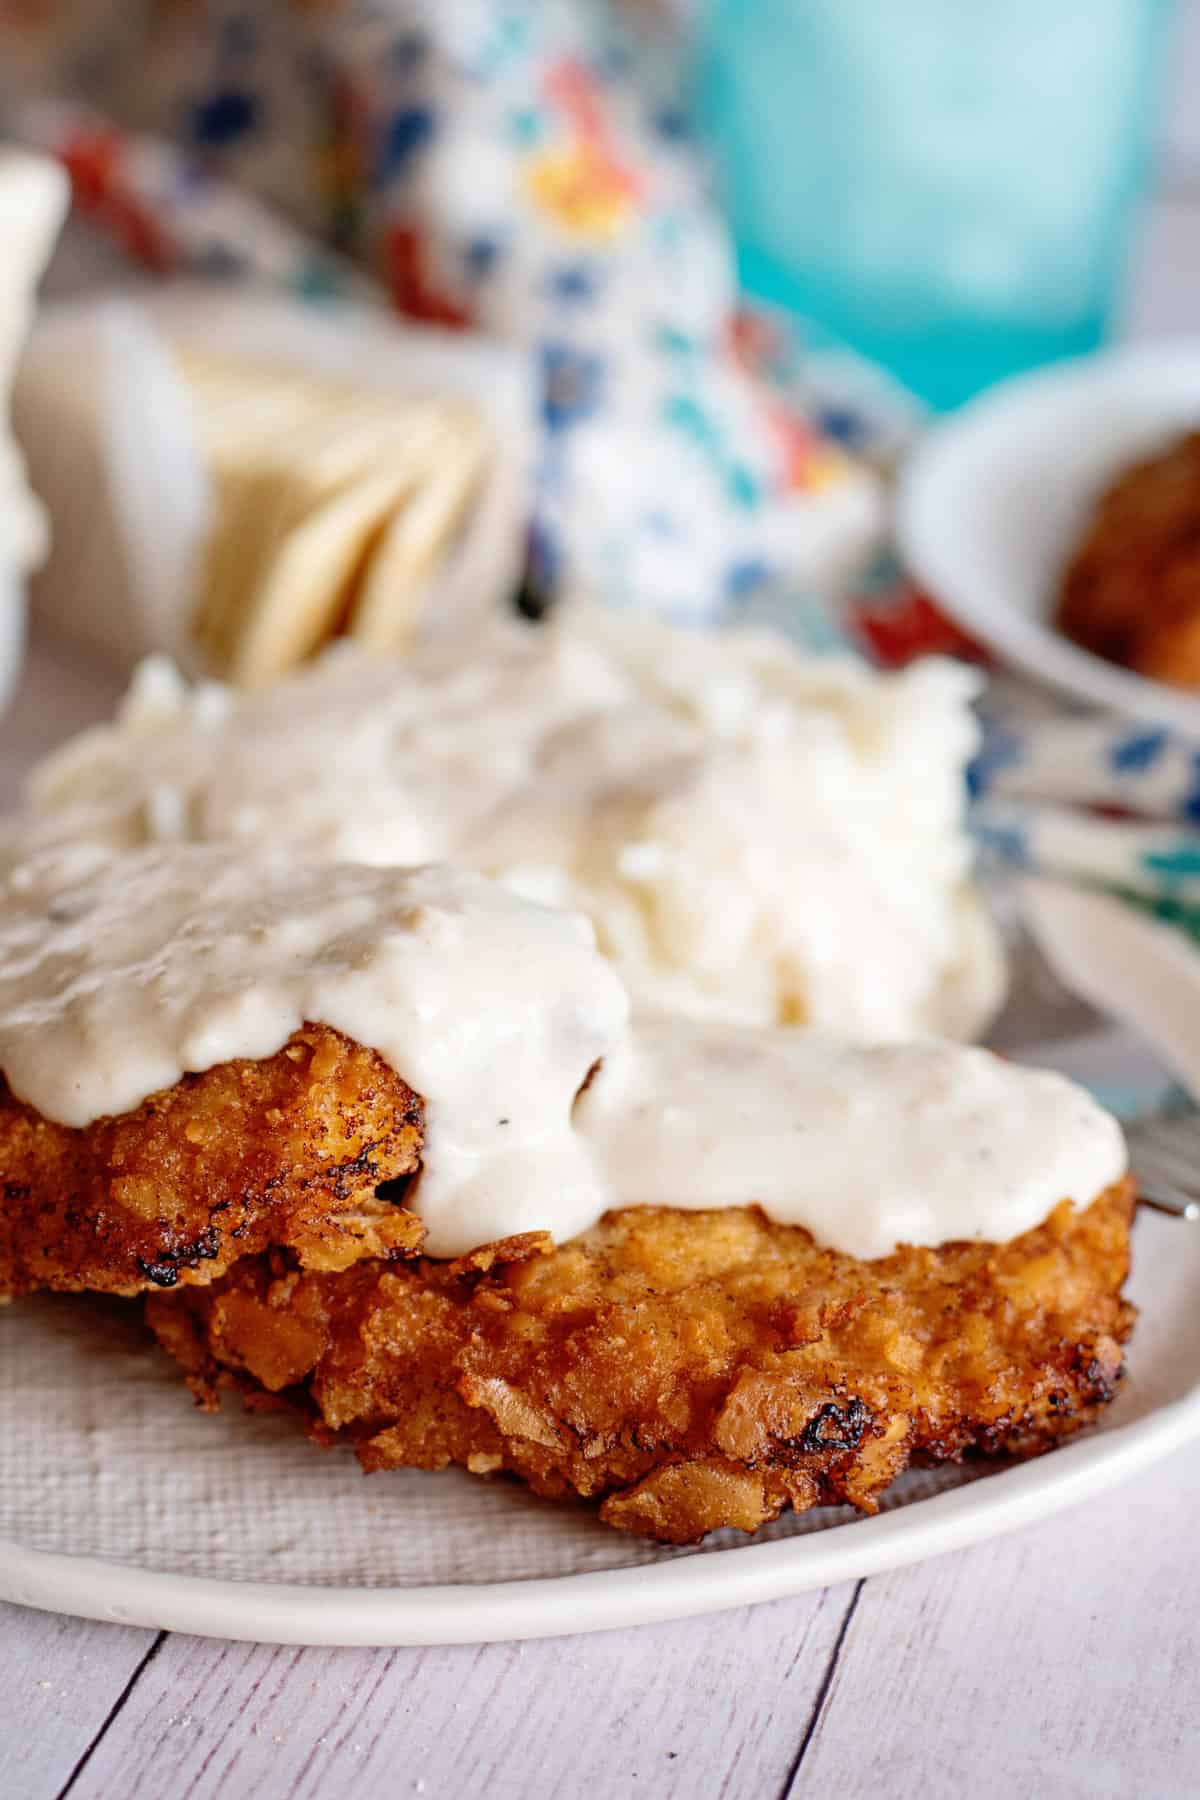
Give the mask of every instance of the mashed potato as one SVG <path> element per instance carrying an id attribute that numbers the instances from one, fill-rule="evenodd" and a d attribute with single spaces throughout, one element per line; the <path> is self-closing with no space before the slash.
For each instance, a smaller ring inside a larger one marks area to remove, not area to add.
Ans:
<path id="1" fill-rule="evenodd" d="M 852 658 L 810 658 L 765 632 L 689 633 L 626 615 L 576 610 L 539 629 L 503 621 L 469 639 L 431 642 L 403 661 L 376 661 L 347 644 L 269 690 L 240 696 L 213 684 L 188 685 L 166 662 L 144 664 L 115 722 L 74 740 L 36 771 L 30 795 L 43 834 L 122 846 L 177 840 L 292 843 L 310 857 L 381 864 L 455 861 L 499 878 L 528 897 L 586 911 L 639 1006 L 749 1024 L 817 1024 L 873 1041 L 930 1033 L 966 1038 L 981 1029 L 999 1000 L 1003 973 L 995 939 L 970 880 L 970 848 L 963 828 L 964 768 L 976 742 L 973 672 L 940 660 L 883 675 Z"/>

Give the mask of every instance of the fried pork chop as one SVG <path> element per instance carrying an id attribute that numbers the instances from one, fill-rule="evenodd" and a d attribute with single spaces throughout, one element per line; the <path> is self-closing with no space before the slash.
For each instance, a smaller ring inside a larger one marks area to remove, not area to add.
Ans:
<path id="1" fill-rule="evenodd" d="M 1123 471 L 1102 494 L 1063 575 L 1058 596 L 1057 621 L 1063 633 L 1093 653 L 1156 679 L 1193 689 L 1200 686 L 1200 433 L 1194 432 Z"/>
<path id="2" fill-rule="evenodd" d="M 77 1130 L 51 1122 L 17 1099 L 0 1078 L 0 1299 L 42 1287 L 126 1294 L 218 1279 L 240 1258 L 275 1248 L 287 1249 L 303 1269 L 338 1270 L 364 1256 L 379 1258 L 417 1249 L 423 1231 L 417 1218 L 375 1193 L 379 1184 L 409 1175 L 418 1165 L 423 1128 L 422 1102 L 381 1057 L 325 1026 L 306 1025 L 273 1058 L 225 1063 L 151 1096 L 134 1111 Z"/>
<path id="3" fill-rule="evenodd" d="M 335 1274 L 301 1269 L 290 1250 L 247 1259 L 214 1284 L 150 1298 L 147 1315 L 161 1342 L 183 1366 L 202 1405 L 215 1406 L 221 1386 L 239 1386 L 252 1404 L 277 1394 L 304 1411 L 318 1440 L 351 1442 L 367 1470 L 461 1464 L 478 1475 L 507 1470 L 547 1498 L 585 1497 L 612 1526 L 670 1542 L 692 1542 L 721 1525 L 752 1531 L 784 1510 L 845 1501 L 869 1513 L 888 1484 L 913 1460 L 957 1460 L 972 1452 L 1033 1456 L 1090 1423 L 1114 1394 L 1134 1313 L 1120 1293 L 1129 1265 L 1132 1186 L 1123 1181 L 1080 1210 L 1064 1201 L 1041 1226 L 1005 1244 L 957 1243 L 933 1249 L 907 1247 L 871 1263 L 818 1247 L 806 1230 L 772 1224 L 757 1209 L 712 1211 L 623 1210 L 559 1247 L 538 1236 L 510 1240 L 453 1263 L 362 1261 Z"/>
<path id="4" fill-rule="evenodd" d="M 274 1057 L 228 1062 L 153 1095 L 131 1112 L 77 1130 L 50 1122 L 0 1086 L 0 1298 L 42 1287 L 149 1295 L 148 1320 L 207 1406 L 234 1385 L 253 1403 L 296 1406 L 319 1441 L 352 1443 L 366 1469 L 462 1465 L 478 1475 L 509 1471 L 546 1498 L 591 1500 L 611 1525 L 671 1542 L 689 1542 L 722 1525 L 752 1531 L 784 1510 L 846 1501 L 865 1511 L 911 1461 L 980 1452 L 1033 1455 L 1090 1422 L 1114 1393 L 1134 1313 L 1120 1293 L 1128 1269 L 1132 1187 L 1120 1182 L 1080 1211 L 1065 1200 L 1042 1225 L 1007 1243 L 906 1247 L 873 1262 L 819 1247 L 807 1230 L 771 1223 L 757 1208 L 618 1210 L 564 1244 L 538 1232 L 488 1245 L 452 1262 L 421 1257 L 422 1221 L 402 1204 L 425 1139 L 423 1101 L 380 1056 L 326 1026 L 304 1025 Z"/>

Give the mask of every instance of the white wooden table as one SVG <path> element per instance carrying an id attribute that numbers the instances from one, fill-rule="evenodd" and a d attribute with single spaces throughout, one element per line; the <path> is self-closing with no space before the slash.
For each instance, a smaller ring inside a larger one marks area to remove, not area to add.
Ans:
<path id="1" fill-rule="evenodd" d="M 433 1800 L 664 1797 L 782 1800 L 789 1795 L 997 1800 L 1165 1800 L 1200 1795 L 1200 1529 L 1200 1444 L 1160 1465 L 1149 1477 L 1044 1526 L 910 1570 L 760 1608 L 660 1628 L 538 1643 L 426 1650 L 320 1651 L 246 1646 L 91 1624 L 0 1605 L 0 1800 L 233 1797 L 377 1800 L 415 1794 Z M 1200 326 L 1200 113 L 1189 102 L 1200 89 L 1200 3 L 1190 0 L 1163 163 L 1130 300 L 1129 330 L 1150 335 Z M 40 655 L 0 733 L 0 805 L 11 800 L 27 761 L 107 705 L 106 685 L 80 666 Z"/>

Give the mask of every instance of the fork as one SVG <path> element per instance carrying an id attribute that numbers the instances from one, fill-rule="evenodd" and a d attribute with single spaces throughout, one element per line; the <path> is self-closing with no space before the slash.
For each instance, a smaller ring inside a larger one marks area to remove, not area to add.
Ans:
<path id="1" fill-rule="evenodd" d="M 1200 1219 L 1200 1110 L 1191 1105 L 1186 1111 L 1162 1113 L 1132 1123 L 1126 1130 L 1131 1170 L 1137 1184 L 1139 1200 L 1157 1209 L 1191 1221 Z"/>
<path id="2" fill-rule="evenodd" d="M 1190 1221 L 1200 1220 L 1200 1110 L 1180 1087 L 1159 1110 L 1124 1123 L 1131 1170 L 1137 1185 L 1139 1201 L 1159 1211 Z M 1038 1016 L 1037 1037 L 1053 1030 L 1068 1039 L 1101 1022 L 1103 1015 L 1067 988 L 1041 950 L 1027 926 L 1013 886 L 997 878 L 993 868 L 992 896 L 1008 946 L 1014 988 L 1020 988 Z M 1002 1051 L 1028 1042 L 1028 1016 L 1023 1030 L 1005 1042 L 1004 1020 L 991 1041 Z"/>

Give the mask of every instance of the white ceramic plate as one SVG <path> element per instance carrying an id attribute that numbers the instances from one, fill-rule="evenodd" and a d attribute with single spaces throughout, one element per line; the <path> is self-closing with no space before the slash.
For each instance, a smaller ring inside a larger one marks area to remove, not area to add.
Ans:
<path id="1" fill-rule="evenodd" d="M 1107 1489 L 1200 1434 L 1200 1234 L 1177 1222 L 1145 1214 L 1137 1223 L 1134 1296 L 1143 1307 L 1125 1388 L 1099 1430 L 1037 1461 L 991 1473 L 923 1472 L 905 1479 L 879 1517 L 858 1521 L 844 1509 L 782 1519 L 753 1542 L 722 1532 L 691 1552 L 653 1546 L 605 1529 L 584 1509 L 545 1505 L 509 1484 L 409 1471 L 363 1479 L 348 1453 L 318 1453 L 286 1416 L 253 1417 L 229 1406 L 217 1419 L 195 1413 L 173 1371 L 122 1312 L 62 1299 L 15 1304 L 0 1315 L 0 1598 L 76 1615 L 224 1637 L 309 1644 L 411 1644 L 509 1639 L 628 1626 L 758 1602 L 900 1566 L 1029 1524 Z"/>
<path id="2" fill-rule="evenodd" d="M 1097 496 L 1118 471 L 1187 429 L 1200 427 L 1200 342 L 1184 341 L 1110 351 L 1001 384 L 927 433 L 902 473 L 897 496 L 896 538 L 908 568 L 939 605 L 1001 659 L 1087 702 L 1200 735 L 1200 699 L 1116 667 L 1069 643 L 1049 623 L 1056 582 Z"/>

